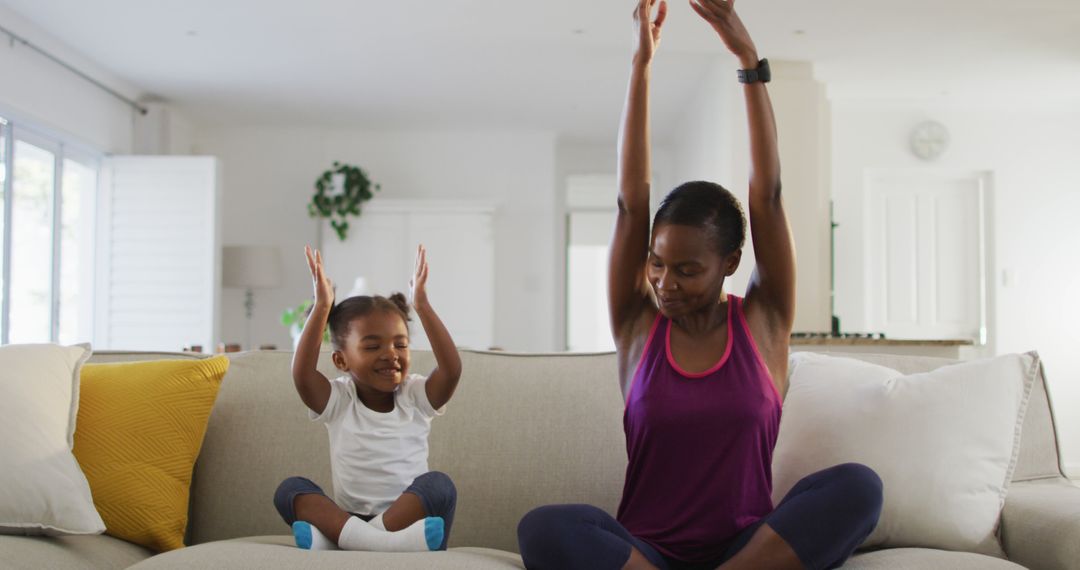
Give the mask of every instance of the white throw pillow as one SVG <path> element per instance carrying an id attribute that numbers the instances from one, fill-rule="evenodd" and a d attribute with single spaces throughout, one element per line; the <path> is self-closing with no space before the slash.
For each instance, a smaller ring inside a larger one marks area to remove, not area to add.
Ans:
<path id="1" fill-rule="evenodd" d="M 791 356 L 788 391 L 773 461 L 773 499 L 777 504 L 800 479 L 817 471 L 845 462 L 863 463 L 876 471 L 884 483 L 884 503 L 879 523 L 862 547 L 924 547 L 1005 556 L 997 538 L 999 517 L 1019 453 L 1021 429 L 1030 391 L 1039 369 L 1037 353 L 1007 355 L 985 360 L 953 364 L 925 373 L 906 376 L 889 368 L 852 359 L 798 352 Z"/>
<path id="2" fill-rule="evenodd" d="M 78 408 L 80 369 L 91 353 L 89 345 L 65 346 L 41 344 L 37 345 L 12 345 L 0 347 L 0 480 L 0 534 L 98 534 L 106 529 L 94 506 L 89 485 L 71 450 Z"/>

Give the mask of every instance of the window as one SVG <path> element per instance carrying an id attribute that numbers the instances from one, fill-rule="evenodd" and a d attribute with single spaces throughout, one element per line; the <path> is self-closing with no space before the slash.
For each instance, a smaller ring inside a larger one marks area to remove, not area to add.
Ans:
<path id="1" fill-rule="evenodd" d="M 0 117 L 0 212 L 4 213 L 0 217 L 0 344 L 7 343 L 8 313 L 8 258 L 6 245 L 9 241 L 7 230 L 10 225 L 7 218 L 7 207 L 9 190 L 8 186 L 8 162 L 7 158 L 11 153 L 9 146 L 11 140 L 8 134 L 9 126 L 6 120 Z"/>
<path id="2" fill-rule="evenodd" d="M 91 337 L 92 298 L 93 206 L 95 201 L 100 158 L 96 154 L 18 123 L 0 119 L 0 181 L 3 185 L 3 246 L 0 252 L 3 269 L 0 339 L 3 343 L 74 342 L 88 341 Z"/>
<path id="3" fill-rule="evenodd" d="M 51 341 L 51 284 L 53 196 L 55 167 L 55 156 L 52 152 L 21 140 L 15 140 L 13 158 L 13 190 L 11 206 L 12 239 L 9 254 L 12 260 L 10 274 L 9 341 L 15 343 L 46 342 Z"/>
<path id="4" fill-rule="evenodd" d="M 93 300 L 90 295 L 94 274 L 94 205 L 96 201 L 98 173 L 97 161 L 89 157 L 76 158 L 65 156 L 62 167 L 61 208 L 59 231 L 60 244 L 57 341 L 64 344 L 88 341 L 92 335 Z"/>

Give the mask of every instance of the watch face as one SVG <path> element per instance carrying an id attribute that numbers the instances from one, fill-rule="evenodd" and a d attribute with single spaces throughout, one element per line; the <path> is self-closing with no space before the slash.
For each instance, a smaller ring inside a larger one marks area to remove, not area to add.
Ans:
<path id="1" fill-rule="evenodd" d="M 939 157 L 947 148 L 949 141 L 949 133 L 944 125 L 935 121 L 926 121 L 918 125 L 913 129 L 910 142 L 912 151 L 915 155 L 924 160 L 933 160 Z"/>

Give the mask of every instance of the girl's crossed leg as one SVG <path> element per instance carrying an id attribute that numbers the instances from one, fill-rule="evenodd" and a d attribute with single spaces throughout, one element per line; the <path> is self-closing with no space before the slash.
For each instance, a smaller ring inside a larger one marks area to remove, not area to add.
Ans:
<path id="1" fill-rule="evenodd" d="M 456 489 L 451 479 L 442 472 L 429 472 L 417 478 L 386 511 L 377 515 L 360 515 L 342 510 L 313 482 L 303 477 L 290 477 L 279 486 L 274 497 L 275 506 L 285 522 L 293 527 L 298 546 L 311 549 L 341 548 L 351 550 L 404 551 L 445 550 L 456 508 Z"/>

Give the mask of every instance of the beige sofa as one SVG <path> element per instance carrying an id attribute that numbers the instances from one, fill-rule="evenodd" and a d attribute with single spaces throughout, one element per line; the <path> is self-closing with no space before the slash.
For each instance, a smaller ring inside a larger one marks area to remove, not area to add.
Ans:
<path id="1" fill-rule="evenodd" d="M 406 554 L 303 551 L 295 548 L 271 501 L 278 482 L 291 475 L 307 476 L 327 488 L 331 487 L 326 429 L 309 421 L 290 380 L 290 352 L 256 352 L 234 354 L 209 423 L 205 442 L 194 473 L 187 548 L 157 555 L 110 536 L 43 538 L 0 536 L 0 568 L 134 568 L 142 570 L 173 568 L 448 568 L 473 569 L 522 568 L 516 542 L 516 526 L 522 515 L 535 506 L 552 503 L 591 503 L 613 512 L 619 499 L 626 459 L 621 424 L 622 404 L 612 355 L 522 355 L 470 352 L 463 353 L 465 375 L 445 416 L 435 419 L 431 439 L 430 468 L 447 472 L 458 485 L 459 501 L 449 552 Z M 1041 569 L 1080 568 L 1080 490 L 1062 477 L 1054 426 L 1042 380 L 1033 391 L 1022 435 L 1021 457 L 1003 514 L 1002 537 L 1011 562 L 973 554 L 914 548 L 895 549 L 857 554 L 844 568 L 907 569 L 921 568 L 986 569 L 1027 567 Z M 857 355 L 861 358 L 912 373 L 950 363 L 942 359 Z M 195 358 L 191 355 L 110 352 L 94 354 L 95 362 L 157 358 Z M 413 353 L 413 370 L 426 371 L 433 365 L 430 353 Z M 334 372 L 325 353 L 320 366 L 329 374 Z"/>

